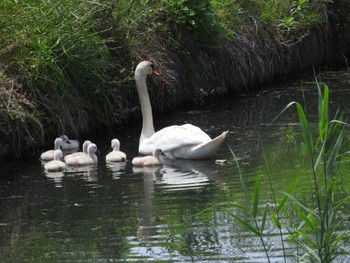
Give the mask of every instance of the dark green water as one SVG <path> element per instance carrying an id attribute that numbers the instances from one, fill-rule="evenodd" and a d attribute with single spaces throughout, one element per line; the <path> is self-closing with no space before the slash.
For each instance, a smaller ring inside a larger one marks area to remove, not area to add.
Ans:
<path id="1" fill-rule="evenodd" d="M 140 126 L 118 130 L 113 134 L 89 139 L 96 143 L 101 153 L 98 165 L 77 171 L 71 170 L 53 177 L 45 174 L 37 156 L 18 163 L 1 163 L 0 194 L 0 262 L 216 262 L 266 262 L 266 257 L 258 238 L 240 227 L 224 210 L 219 208 L 200 214 L 204 209 L 228 202 L 245 204 L 246 200 L 242 185 L 242 177 L 249 193 L 253 190 L 256 173 L 262 173 L 261 205 L 271 202 L 271 195 L 264 171 L 263 151 L 271 166 L 273 185 L 277 192 L 286 191 L 297 175 L 303 178 L 297 189 L 296 195 L 306 200 L 312 197 L 312 185 L 310 179 L 310 165 L 303 155 L 303 145 L 295 111 L 291 109 L 272 125 L 271 121 L 292 100 L 303 101 L 301 89 L 305 90 L 306 106 L 311 119 L 317 120 L 317 91 L 315 85 L 303 84 L 303 81 L 313 81 L 311 76 L 298 81 L 278 85 L 266 91 L 223 99 L 199 110 L 169 113 L 161 118 L 155 116 L 156 129 L 173 124 L 192 123 L 204 129 L 213 137 L 225 129 L 230 131 L 228 138 L 217 154 L 215 159 L 226 159 L 228 164 L 218 165 L 215 160 L 197 161 L 176 161 L 173 166 L 163 166 L 158 168 L 136 169 L 131 165 L 131 159 L 136 155 Z M 350 116 L 348 106 L 350 90 L 350 73 L 345 71 L 323 73 L 322 78 L 330 87 L 330 106 L 332 114 L 340 107 L 346 117 Z M 283 257 L 280 238 L 272 222 L 267 222 L 266 239 L 272 262 L 283 262 Z M 109 150 L 110 140 L 116 136 L 121 142 L 121 149 L 128 154 L 128 163 L 108 166 L 103 159 Z M 345 157 L 339 167 L 339 174 L 342 178 L 341 193 L 347 196 L 349 188 L 349 163 Z M 348 228 L 350 211 L 347 202 L 338 213 L 344 220 L 342 226 L 344 230 Z M 287 243 L 288 262 L 297 261 L 291 257 L 296 251 Z M 230 147 L 238 158 L 241 170 L 241 178 L 231 152 Z M 342 255 L 337 259 L 344 262 L 350 260 L 350 256 Z M 231 212 L 244 216 L 238 209 L 230 208 Z M 349 148 L 348 134 L 343 146 Z M 345 243 L 344 247 L 348 249 L 349 245 Z"/>

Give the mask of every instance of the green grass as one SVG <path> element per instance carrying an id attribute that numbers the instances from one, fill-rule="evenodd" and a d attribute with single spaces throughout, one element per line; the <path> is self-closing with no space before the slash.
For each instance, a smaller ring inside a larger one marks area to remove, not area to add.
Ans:
<path id="1" fill-rule="evenodd" d="M 0 127 L 1 147 L 8 146 L 15 150 L 13 151 L 19 154 L 23 146 L 27 146 L 34 145 L 36 141 L 43 142 L 44 131 L 42 124 L 38 118 L 34 108 L 32 104 L 25 95 L 21 94 L 18 89 L 18 83 L 11 79 L 5 76 L 3 72 L 0 72 Z M 0 151 L 5 150 L 0 148 Z"/>
<path id="2" fill-rule="evenodd" d="M 155 101 L 155 110 L 168 110 L 177 105 L 189 102 L 199 104 L 205 102 L 208 98 L 226 93 L 229 88 L 237 89 L 262 81 L 282 67 L 277 59 L 281 56 L 276 39 L 286 43 L 291 39 L 296 42 L 305 35 L 305 31 L 323 23 L 324 13 L 328 1 L 315 1 L 229 0 L 133 1 L 35 0 L 2 0 L 0 4 L 1 25 L 0 30 L 0 57 L 1 69 L 5 76 L 18 83 L 17 90 L 31 102 L 31 108 L 27 113 L 34 117 L 43 129 L 45 141 L 51 141 L 57 134 L 65 133 L 73 137 L 89 131 L 95 127 L 118 125 L 134 114 L 137 101 L 134 91 L 133 71 L 138 61 L 145 59 L 153 60 L 163 71 L 162 77 L 153 82 L 155 97 L 160 99 Z M 3 133 L 11 131 L 17 125 L 11 121 L 1 127 Z M 277 58 L 267 64 L 263 64 L 266 56 L 271 56 Z M 36 128 L 28 127 L 28 132 L 37 133 Z M 251 42 L 260 42 L 258 51 Z M 31 144 L 39 144 L 39 140 L 33 140 Z M 164 104 L 163 97 L 169 98 L 168 102 Z M 234 70 L 237 74 L 225 74 Z"/>
<path id="3" fill-rule="evenodd" d="M 71 135 L 77 135 L 90 129 L 89 115 L 97 108 L 100 112 L 113 111 L 105 106 L 119 101 L 118 95 L 106 94 L 100 91 L 108 80 L 106 70 L 111 66 L 110 53 L 107 44 L 110 39 L 103 39 L 99 36 L 100 24 L 102 20 L 101 14 L 106 7 L 96 2 L 59 0 L 55 1 L 44 0 L 40 1 L 16 1 L 4 0 L 1 5 L 0 12 L 4 26 L 0 30 L 4 40 L 1 44 L 0 58 L 6 75 L 16 78 L 20 84 L 18 91 L 23 94 L 26 89 L 31 102 L 32 109 L 27 113 L 37 119 L 41 128 L 45 127 L 45 136 L 51 138 L 54 134 L 67 133 Z M 2 128 L 3 132 L 14 130 L 16 125 L 9 122 L 8 127 Z M 29 128 L 28 133 L 36 133 Z M 114 119 L 120 116 L 118 111 Z M 43 142 L 35 141 L 35 145 Z M 23 127 L 27 122 L 23 120 Z M 102 99 L 106 99 L 107 103 Z"/>

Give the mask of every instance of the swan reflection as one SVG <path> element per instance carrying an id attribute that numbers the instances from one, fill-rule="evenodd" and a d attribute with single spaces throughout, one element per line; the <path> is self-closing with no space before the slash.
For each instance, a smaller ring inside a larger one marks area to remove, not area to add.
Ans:
<path id="1" fill-rule="evenodd" d="M 203 162 L 184 160 L 176 160 L 173 165 L 154 166 L 148 167 L 132 167 L 134 173 L 141 173 L 145 176 L 153 176 L 153 182 L 158 188 L 162 188 L 168 190 L 177 190 L 193 188 L 200 188 L 206 185 L 210 184 L 210 180 L 206 174 L 206 172 L 211 173 L 211 168 L 203 164 Z"/>
<path id="2" fill-rule="evenodd" d="M 190 170 L 183 170 L 176 167 L 161 167 L 157 172 L 153 174 L 155 184 L 162 188 L 166 189 L 171 190 L 171 189 L 176 190 L 192 188 L 200 188 L 210 183 L 208 177 L 203 173 L 199 171 L 194 169 Z"/>
<path id="3" fill-rule="evenodd" d="M 160 211 L 154 210 L 154 195 L 157 190 L 164 192 L 188 190 L 196 190 L 204 187 L 216 180 L 214 173 L 215 163 L 211 162 L 186 160 L 175 160 L 174 165 L 168 165 L 148 167 L 133 167 L 133 173 L 143 173 L 143 179 L 144 189 L 141 206 L 141 216 L 139 219 L 139 226 L 137 233 L 138 241 L 145 247 L 149 249 L 154 245 L 154 237 L 158 236 L 162 226 L 165 224 L 162 219 L 163 216 Z"/>

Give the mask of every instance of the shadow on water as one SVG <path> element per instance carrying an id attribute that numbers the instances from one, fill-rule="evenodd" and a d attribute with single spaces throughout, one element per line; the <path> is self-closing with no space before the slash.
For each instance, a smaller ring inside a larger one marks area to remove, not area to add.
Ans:
<path id="1" fill-rule="evenodd" d="M 185 262 L 263 262 L 265 256 L 258 239 L 238 226 L 228 214 L 217 208 L 200 216 L 196 215 L 207 208 L 226 202 L 242 203 L 246 201 L 236 164 L 228 146 L 232 148 L 239 161 L 244 183 L 250 193 L 253 189 L 256 174 L 264 169 L 263 151 L 271 164 L 274 187 L 280 191 L 286 190 L 297 173 L 306 181 L 298 188 L 298 194 L 305 199 L 310 198 L 312 189 L 307 180 L 309 176 L 309 165 L 304 157 L 300 131 L 295 113 L 292 109 L 271 126 L 271 120 L 292 100 L 303 102 L 302 88 L 304 90 L 305 102 L 309 114 L 316 119 L 316 115 L 315 86 L 298 81 L 253 94 L 230 98 L 205 106 L 200 110 L 178 111 L 163 119 L 155 117 L 156 129 L 174 124 L 191 123 L 200 127 L 213 137 L 225 129 L 230 131 L 228 138 L 215 157 L 227 161 L 222 165 L 216 164 L 214 160 L 197 161 L 177 160 L 173 165 L 147 168 L 134 168 L 130 160 L 137 155 L 137 147 L 140 129 L 137 125 L 107 134 L 90 138 L 100 149 L 99 164 L 82 168 L 69 168 L 63 173 L 49 174 L 45 172 L 37 157 L 27 159 L 20 163 L 1 163 L 0 194 L 0 262 L 133 262 L 142 261 Z M 340 107 L 349 115 L 346 99 L 350 85 L 348 72 L 332 72 L 322 76 L 331 88 L 331 109 L 333 113 Z M 128 159 L 125 163 L 106 164 L 104 157 L 109 152 L 110 140 L 115 136 L 121 141 L 121 150 L 126 152 Z M 267 243 L 271 252 L 272 262 L 280 262 L 282 258 L 278 233 L 271 223 L 267 227 Z M 340 165 L 342 171 L 344 192 L 349 192 L 348 161 Z M 266 180 L 262 180 L 261 202 L 270 202 L 269 186 Z M 346 228 L 348 207 L 344 206 L 343 215 Z M 293 250 L 289 248 L 288 253 L 293 254 Z M 241 211 L 231 210 L 237 214 Z"/>

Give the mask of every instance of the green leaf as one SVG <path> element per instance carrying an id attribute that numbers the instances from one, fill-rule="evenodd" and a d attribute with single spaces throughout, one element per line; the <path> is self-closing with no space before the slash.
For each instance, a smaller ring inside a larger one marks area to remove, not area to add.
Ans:
<path id="1" fill-rule="evenodd" d="M 237 216 L 230 211 L 226 210 L 227 215 L 228 214 L 234 219 L 243 227 L 249 231 L 253 233 L 258 236 L 260 236 L 260 234 L 259 230 L 258 230 L 251 225 L 244 220 L 246 219 L 243 219 L 238 216 Z"/>
<path id="2" fill-rule="evenodd" d="M 319 247 L 318 243 L 310 237 L 305 233 L 303 231 L 295 230 L 297 234 L 303 238 L 305 240 L 306 244 L 313 245 L 311 246 L 315 249 L 318 249 Z M 314 250 L 309 246 L 306 246 L 304 243 L 305 248 L 307 247 L 309 252 Z"/>
<path id="3" fill-rule="evenodd" d="M 340 241 L 342 241 L 343 238 L 348 237 L 350 236 L 350 232 L 344 232 L 342 233 L 336 237 L 332 245 L 332 249 L 337 249 L 338 246 Z"/>
<path id="4" fill-rule="evenodd" d="M 327 85 L 324 85 L 324 94 L 322 99 L 322 93 L 319 88 L 319 98 L 320 96 L 319 102 L 319 106 L 321 102 L 321 108 L 319 114 L 319 129 L 320 137 L 322 141 L 326 140 L 328 131 L 328 112 L 329 90 Z"/>
<path id="5" fill-rule="evenodd" d="M 327 162 L 326 169 L 326 176 L 329 176 L 335 163 L 335 161 L 337 157 L 342 143 L 343 134 L 342 130 L 334 146 Z"/>
<path id="6" fill-rule="evenodd" d="M 255 187 L 254 188 L 253 205 L 253 218 L 256 218 L 257 216 L 258 205 L 260 189 L 260 176 L 259 173 L 256 177 Z"/>
<path id="7" fill-rule="evenodd" d="M 314 249 L 313 249 L 305 244 L 303 244 L 302 247 L 303 250 L 307 253 L 310 258 L 314 259 L 315 260 L 310 262 L 322 262 L 319 256 Z M 311 259 L 306 259 L 308 260 L 303 262 L 306 262 L 311 261 L 309 260 Z"/>
<path id="8" fill-rule="evenodd" d="M 330 121 L 330 127 L 328 133 L 327 139 L 325 142 L 326 145 L 325 152 L 328 153 L 330 149 L 335 143 L 339 136 L 344 125 L 346 125 L 347 124 L 342 121 L 341 122 L 342 117 L 342 115 L 339 120 L 334 120 Z"/>
<path id="9" fill-rule="evenodd" d="M 274 223 L 277 228 L 281 229 L 281 225 L 280 221 L 278 217 L 272 210 L 271 208 L 270 210 L 270 214 L 272 219 Z"/>
<path id="10" fill-rule="evenodd" d="M 283 193 L 283 194 L 288 196 L 292 201 L 298 205 L 298 206 L 306 211 L 310 211 L 310 209 L 299 201 L 298 201 L 296 197 L 288 193 L 284 192 Z M 313 212 L 312 212 L 313 214 L 315 213 Z"/>
<path id="11" fill-rule="evenodd" d="M 248 191 L 244 181 L 244 178 L 242 173 L 240 167 L 238 160 L 238 159 L 234 153 L 231 147 L 229 145 L 229 149 L 231 153 L 234 158 L 234 160 L 236 164 L 239 175 L 241 185 L 246 198 L 248 199 Z"/>
<path id="12" fill-rule="evenodd" d="M 265 226 L 267 214 L 267 212 L 269 209 L 269 205 L 266 205 L 265 208 L 264 213 L 262 219 L 261 226 L 261 230 L 260 228 L 261 233 L 263 233 Z"/>
<path id="13" fill-rule="evenodd" d="M 315 224 L 314 218 L 311 211 L 309 211 L 309 216 L 306 215 L 301 209 L 297 207 L 296 210 L 299 216 L 302 220 L 304 224 L 308 226 L 310 229 L 314 230 L 318 227 Z"/>
<path id="14" fill-rule="evenodd" d="M 296 103 L 297 110 L 302 129 L 304 141 L 305 141 L 308 151 L 308 152 L 311 157 L 314 153 L 314 146 L 311 131 L 303 109 L 301 105 L 298 103 Z"/>
<path id="15" fill-rule="evenodd" d="M 294 102 L 290 102 L 277 116 L 273 119 L 271 123 L 274 123 L 283 113 L 293 105 L 297 103 L 298 102 L 292 101 Z"/>
<path id="16" fill-rule="evenodd" d="M 279 203 L 279 205 L 277 211 L 278 212 L 280 212 L 281 208 L 282 210 L 285 204 L 289 199 L 289 196 L 285 195 L 284 195 L 282 199 Z M 297 177 L 294 181 L 292 185 L 289 188 L 287 192 L 290 196 L 291 194 L 294 190 L 298 184 L 299 182 L 299 177 Z"/>
<path id="17" fill-rule="evenodd" d="M 248 207 L 238 204 L 236 204 L 232 202 L 226 202 L 224 203 L 216 204 L 209 207 L 195 214 L 195 216 L 199 216 L 211 210 L 217 209 L 221 207 L 232 207 L 237 208 L 243 211 L 248 211 L 249 209 Z"/>
<path id="18" fill-rule="evenodd" d="M 316 171 L 318 166 L 319 166 L 322 161 L 324 155 L 325 147 L 327 142 L 324 142 L 322 145 L 322 147 L 315 162 L 314 167 L 313 166 L 314 171 Z"/>

